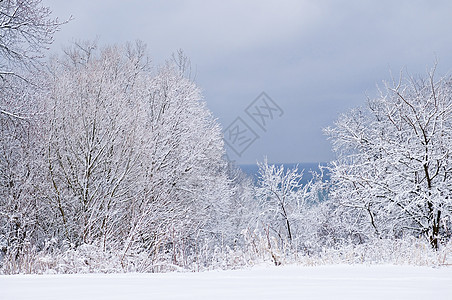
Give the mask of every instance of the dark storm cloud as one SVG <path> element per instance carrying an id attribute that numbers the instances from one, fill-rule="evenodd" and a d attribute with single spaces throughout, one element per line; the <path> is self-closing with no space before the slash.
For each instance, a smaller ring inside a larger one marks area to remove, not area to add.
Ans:
<path id="1" fill-rule="evenodd" d="M 390 79 L 389 69 L 396 74 L 404 67 L 411 73 L 424 74 L 428 67 L 433 65 L 436 56 L 439 60 L 438 73 L 444 74 L 450 71 L 452 64 L 452 39 L 449 32 L 452 27 L 452 4 L 447 1 L 202 1 L 94 1 L 84 0 L 73 2 L 46 0 L 46 4 L 52 8 L 56 16 L 65 18 L 72 14 L 75 19 L 64 27 L 57 37 L 56 48 L 73 39 L 92 39 L 98 37 L 103 44 L 141 39 L 146 42 L 157 64 L 181 47 L 191 58 L 197 81 L 203 90 L 207 104 L 225 128 L 239 115 L 252 125 L 251 120 L 245 118 L 244 109 L 264 90 L 284 109 L 284 115 L 270 124 L 267 132 L 256 130 L 260 137 L 241 157 L 234 157 L 237 161 L 252 163 L 266 155 L 273 161 L 289 162 L 300 161 L 324 161 L 332 158 L 328 144 L 321 132 L 321 128 L 332 124 L 338 114 L 354 106 L 364 105 L 367 93 L 371 96 L 375 95 L 375 85 L 385 79 Z"/>

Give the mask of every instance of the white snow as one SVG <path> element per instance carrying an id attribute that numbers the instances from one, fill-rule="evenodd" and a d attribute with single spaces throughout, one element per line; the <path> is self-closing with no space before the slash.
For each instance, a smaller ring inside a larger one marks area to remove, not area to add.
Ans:
<path id="1" fill-rule="evenodd" d="M 0 276 L 0 300 L 18 299 L 48 300 L 53 299 L 211 299 L 219 300 L 224 299 L 386 299 L 452 299 L 452 267 L 431 268 L 427 267 L 380 265 L 334 265 L 307 267 L 291 265 L 278 267 L 261 266 L 248 269 L 225 271 L 214 271 L 199 273 L 132 274 L 89 274 L 67 275 L 24 275 Z"/>

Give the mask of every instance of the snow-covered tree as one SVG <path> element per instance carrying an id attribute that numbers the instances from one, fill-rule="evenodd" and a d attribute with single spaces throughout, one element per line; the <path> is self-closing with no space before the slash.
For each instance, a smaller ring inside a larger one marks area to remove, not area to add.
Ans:
<path id="1" fill-rule="evenodd" d="M 36 190 L 35 182 L 39 180 L 39 148 L 36 142 L 39 138 L 39 119 L 35 117 L 20 118 L 6 114 L 0 114 L 0 244 L 4 244 L 3 252 L 8 255 L 7 259 L 13 259 L 20 256 L 24 246 L 28 242 L 37 242 L 38 236 L 41 232 L 38 226 L 40 215 L 37 198 L 35 198 Z M 9 102 L 13 102 L 28 112 L 37 111 L 35 100 L 35 90 L 21 80 L 17 80 L 14 89 L 3 90 L 2 95 L 7 96 Z"/>
<path id="2" fill-rule="evenodd" d="M 36 143 L 40 138 L 39 125 L 39 105 L 36 95 L 38 88 L 42 86 L 41 75 L 39 70 L 42 65 L 43 51 L 52 43 L 54 34 L 62 24 L 50 17 L 50 10 L 42 5 L 40 0 L 26 0 L 22 1 L 4 0 L 0 3 L 0 243 L 7 245 L 1 250 L 9 256 L 5 259 L 14 259 L 20 256 L 23 251 L 25 243 L 32 242 L 36 244 L 38 237 L 42 232 L 39 227 L 39 220 L 42 216 L 37 203 L 35 182 L 40 168 L 38 164 L 39 150 Z"/>
<path id="3" fill-rule="evenodd" d="M 168 242 L 168 237 L 173 247 L 182 244 L 189 248 L 193 238 L 211 237 L 223 234 L 223 227 L 217 223 L 224 220 L 230 195 L 226 170 L 226 163 L 223 158 L 224 153 L 221 129 L 204 104 L 199 88 L 183 74 L 184 69 L 167 62 L 151 79 L 146 91 L 146 129 L 148 141 L 144 160 L 147 164 L 146 171 L 149 186 L 147 194 L 149 205 L 153 206 L 154 219 L 137 215 L 147 226 L 136 226 L 141 236 L 146 236 L 141 241 L 148 245 L 160 245 Z M 147 209 L 142 212 L 146 217 L 150 214 Z"/>
<path id="4" fill-rule="evenodd" d="M 5 79 L 5 76 L 16 74 L 18 68 L 24 68 L 28 69 L 37 65 L 42 62 L 43 52 L 53 41 L 53 36 L 59 29 L 62 23 L 55 19 L 51 19 L 51 12 L 49 8 L 42 5 L 42 0 L 4 0 L 0 2 L 0 28 L 1 32 L 0 37 L 0 78 Z"/>
<path id="5" fill-rule="evenodd" d="M 259 169 L 259 181 L 256 190 L 256 195 L 259 202 L 261 213 L 259 220 L 264 227 L 268 227 L 282 242 L 286 241 L 290 243 L 299 238 L 305 233 L 305 226 L 306 214 L 310 206 L 318 200 L 316 190 L 311 190 L 312 182 L 303 183 L 303 172 L 299 171 L 297 166 L 293 169 L 287 169 L 282 166 L 269 165 L 266 158 L 263 163 L 258 163 Z"/>
<path id="6" fill-rule="evenodd" d="M 222 224 L 225 226 L 225 230 L 229 230 L 231 232 L 227 235 L 232 238 L 229 242 L 233 242 L 235 244 L 243 239 L 242 232 L 245 230 L 251 230 L 258 224 L 260 216 L 259 217 L 260 212 L 259 205 L 255 198 L 255 183 L 253 179 L 246 174 L 238 167 L 232 163 L 230 163 L 228 169 L 228 176 L 230 180 L 231 201 L 229 204 L 229 211 L 226 220 L 227 224 Z"/>
<path id="7" fill-rule="evenodd" d="M 17 82 L 17 79 L 23 80 L 29 83 L 34 83 L 37 87 L 38 83 L 35 79 L 39 77 L 34 74 L 43 65 L 44 52 L 53 41 L 53 36 L 63 23 L 51 17 L 51 12 L 49 8 L 42 5 L 42 0 L 4 0 L 0 2 L 0 88 L 2 92 L 0 94 L 0 115 L 7 115 L 21 118 L 29 116 L 32 112 L 23 110 L 26 105 L 18 105 L 12 106 L 13 103 L 5 95 L 5 91 L 8 89 L 16 90 L 18 85 L 23 85 Z"/>
<path id="8" fill-rule="evenodd" d="M 47 132 L 45 160 L 48 172 L 48 199 L 60 224 L 59 232 L 68 241 L 77 245 L 102 241 L 103 246 L 122 229 L 121 223 L 126 216 L 128 203 L 140 197 L 140 174 L 143 127 L 142 92 L 144 82 L 140 75 L 146 67 L 141 47 L 134 52 L 108 46 L 99 53 L 95 51 L 95 45 L 77 45 L 66 51 L 66 57 L 52 63 L 50 69 L 50 91 L 45 97 L 47 113 Z"/>
<path id="9" fill-rule="evenodd" d="M 435 80 L 433 71 L 425 78 L 401 77 L 399 81 L 386 85 L 378 98 L 368 101 L 366 108 L 359 108 L 341 116 L 333 128 L 327 128 L 326 132 L 332 141 L 337 160 L 332 163 L 331 176 L 333 190 L 330 197 L 339 202 L 343 208 L 350 208 L 356 212 L 355 227 L 366 227 L 376 235 L 382 237 L 387 236 L 398 237 L 407 233 L 425 236 L 434 248 L 438 248 L 440 241 L 445 242 L 451 238 L 452 190 L 452 158 L 450 150 L 452 146 L 452 82 L 450 76 Z"/>
<path id="10" fill-rule="evenodd" d="M 52 62 L 49 75 L 50 91 L 44 97 L 47 114 L 47 135 L 43 148 L 47 174 L 46 203 L 50 203 L 51 218 L 55 220 L 55 234 L 74 245 L 93 244 L 100 246 L 105 250 L 112 249 L 121 250 L 124 265 L 128 256 L 146 253 L 152 260 L 159 259 L 159 253 L 172 253 L 173 263 L 177 264 L 179 259 L 197 247 L 196 240 L 217 238 L 226 232 L 223 225 L 230 208 L 228 204 L 231 194 L 224 153 L 221 129 L 204 104 L 200 91 L 194 82 L 185 77 L 181 68 L 169 62 L 153 72 L 143 44 L 105 47 L 99 50 L 95 45 L 79 43 L 65 51 L 66 55 Z"/>

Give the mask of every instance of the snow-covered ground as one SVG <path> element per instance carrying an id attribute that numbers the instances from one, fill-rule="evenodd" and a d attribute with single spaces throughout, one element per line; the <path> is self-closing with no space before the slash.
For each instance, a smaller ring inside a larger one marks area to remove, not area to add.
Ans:
<path id="1" fill-rule="evenodd" d="M 293 266 L 276 267 L 261 266 L 248 269 L 228 271 L 215 271 L 199 273 L 131 274 L 43 275 L 28 275 L 0 276 L 0 300 L 18 299 L 48 300 L 53 299 L 194 299 L 285 299 L 411 299 L 452 299 L 452 267 L 433 268 L 425 267 L 381 265 L 372 266 L 360 265 L 330 265 L 313 267 Z"/>

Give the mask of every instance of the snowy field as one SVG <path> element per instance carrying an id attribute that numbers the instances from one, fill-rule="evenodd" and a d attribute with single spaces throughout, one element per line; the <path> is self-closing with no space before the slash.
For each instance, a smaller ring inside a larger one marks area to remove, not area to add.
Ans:
<path id="1" fill-rule="evenodd" d="M 427 267 L 397 266 L 334 265 L 310 267 L 294 266 L 273 267 L 263 266 L 250 269 L 227 271 L 215 271 L 199 273 L 132 274 L 42 275 L 28 275 L 0 276 L 0 300 L 19 299 L 47 300 L 54 299 L 199 299 L 347 299 L 452 299 L 452 267 L 432 268 Z"/>

